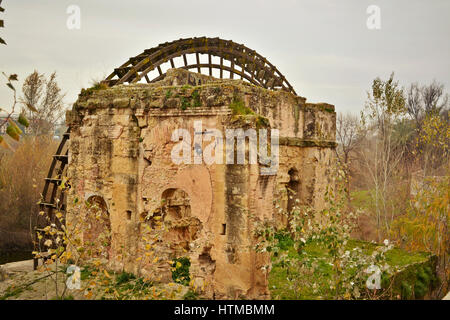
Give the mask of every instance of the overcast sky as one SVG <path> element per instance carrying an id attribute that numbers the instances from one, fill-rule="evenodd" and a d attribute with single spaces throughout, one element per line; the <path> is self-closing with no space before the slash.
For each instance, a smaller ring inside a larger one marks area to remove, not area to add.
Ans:
<path id="1" fill-rule="evenodd" d="M 413 1 L 409 0 L 347 0 L 238 0 L 217 1 L 213 0 L 70 0 L 4 0 L 2 4 L 6 11 L 0 15 L 5 22 L 5 28 L 0 30 L 0 36 L 7 41 L 8 46 L 0 46 L 0 71 L 18 74 L 21 81 L 35 69 L 46 74 L 57 71 L 59 84 L 67 95 L 65 100 L 70 108 L 81 88 L 90 86 L 93 80 L 101 80 L 130 57 L 161 43 L 187 37 L 200 36 L 218 37 L 244 44 L 264 56 L 283 73 L 299 95 L 306 97 L 311 102 L 327 102 L 335 105 L 338 111 L 359 112 L 365 103 L 366 93 L 375 77 L 387 78 L 392 71 L 404 87 L 412 82 L 429 83 L 434 79 L 445 84 L 448 93 L 450 86 L 450 36 L 450 0 Z M 368 5 L 377 5 L 381 10 L 381 30 L 369 30 L 365 24 L 369 16 L 366 12 Z M 81 11 L 81 29 L 69 30 L 65 24 L 69 16 L 66 12 L 69 5 L 78 5 Z M 2 83 L 0 89 L 0 107 L 8 107 L 11 102 L 11 91 Z"/>

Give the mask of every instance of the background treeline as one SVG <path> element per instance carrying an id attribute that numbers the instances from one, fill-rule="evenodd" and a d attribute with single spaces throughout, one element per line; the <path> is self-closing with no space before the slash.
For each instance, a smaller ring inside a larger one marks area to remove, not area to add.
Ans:
<path id="1" fill-rule="evenodd" d="M 443 85 L 434 81 L 430 84 L 413 83 L 406 88 L 401 87 L 392 74 L 388 80 L 375 79 L 368 94 L 366 105 L 360 115 L 338 113 L 337 122 L 337 156 L 347 183 L 347 195 L 351 210 L 359 209 L 358 230 L 354 236 L 363 240 L 381 242 L 385 239 L 389 239 L 402 249 L 434 252 L 439 258 L 438 271 L 443 284 L 442 290 L 446 290 L 450 278 L 449 265 L 450 246 L 448 229 L 450 188 L 449 179 L 449 147 L 450 143 L 449 104 L 448 96 Z"/>

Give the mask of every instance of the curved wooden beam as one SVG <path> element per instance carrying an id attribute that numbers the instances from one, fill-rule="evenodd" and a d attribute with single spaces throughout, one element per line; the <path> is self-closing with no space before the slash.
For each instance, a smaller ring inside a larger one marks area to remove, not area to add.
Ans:
<path id="1" fill-rule="evenodd" d="M 173 59 L 179 57 L 183 57 L 184 65 L 178 66 L 178 68 L 195 69 L 200 73 L 202 68 L 208 69 L 208 75 L 212 75 L 212 69 L 216 69 L 220 70 L 220 77 L 223 78 L 223 70 L 228 71 L 232 80 L 236 74 L 248 82 L 270 89 L 281 89 L 296 94 L 295 90 L 278 69 L 255 51 L 250 49 L 243 45 L 235 43 L 231 41 L 218 38 L 210 38 L 203 37 L 199 38 L 192 38 L 182 39 L 162 44 L 154 48 L 144 50 L 144 52 L 130 59 L 112 72 L 104 81 L 110 86 L 127 83 L 135 83 L 141 81 L 144 77 L 147 82 L 152 82 L 163 79 L 166 74 L 162 72 L 161 65 L 170 63 L 171 68 L 176 67 Z M 156 68 L 159 72 L 159 75 L 151 79 L 147 75 Z M 208 57 L 208 63 L 201 63 L 199 56 L 201 54 L 206 54 Z M 188 65 L 187 55 L 195 55 L 195 63 Z M 212 57 L 220 57 L 220 64 L 212 63 Z M 224 60 L 230 61 L 230 67 L 223 64 Z M 240 68 L 236 70 L 236 66 Z"/>

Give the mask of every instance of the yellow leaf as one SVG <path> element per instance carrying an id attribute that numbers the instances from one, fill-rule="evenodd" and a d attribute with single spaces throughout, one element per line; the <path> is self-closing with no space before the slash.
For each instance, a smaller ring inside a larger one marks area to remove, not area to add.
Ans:
<path id="1" fill-rule="evenodd" d="M 0 136 L 0 146 L 4 148 L 5 149 L 11 149 L 11 148 L 7 142 L 6 142 L 2 136 Z"/>
<path id="2" fill-rule="evenodd" d="M 106 277 L 111 278 L 111 277 L 107 271 L 105 270 L 104 269 L 104 273 Z"/>
<path id="3" fill-rule="evenodd" d="M 13 139 L 17 141 L 21 140 L 20 139 L 20 136 L 18 132 L 15 130 L 13 126 L 9 125 L 8 124 L 6 131 L 7 134 Z"/>

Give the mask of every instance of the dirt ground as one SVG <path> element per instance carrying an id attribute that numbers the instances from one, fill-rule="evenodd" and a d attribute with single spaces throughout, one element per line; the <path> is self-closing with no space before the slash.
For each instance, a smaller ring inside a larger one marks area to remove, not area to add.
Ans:
<path id="1" fill-rule="evenodd" d="M 49 276 L 49 272 L 33 271 L 33 260 L 27 260 L 18 262 L 10 263 L 1 266 L 6 274 L 6 279 L 0 282 L 0 299 L 40 300 L 54 299 L 56 296 L 56 282 L 59 286 L 58 291 L 60 296 L 65 287 L 63 278 L 60 274 L 57 282 L 55 275 Z M 75 298 L 83 299 L 83 294 L 75 291 L 73 292 L 67 292 Z"/>
<path id="2" fill-rule="evenodd" d="M 57 280 L 54 272 L 56 268 L 55 264 L 48 266 L 48 271 L 33 271 L 33 260 L 23 261 L 5 264 L 0 266 L 3 277 L 0 277 L 0 300 L 8 299 L 11 300 L 51 300 L 61 296 L 68 297 L 75 300 L 86 300 L 85 292 L 82 285 L 82 290 L 70 290 L 65 286 L 66 277 L 60 272 Z M 171 283 L 173 284 L 158 284 L 152 285 L 151 289 L 161 292 L 171 292 L 170 296 L 165 294 L 165 298 L 174 299 L 183 299 L 188 292 L 189 288 L 179 284 Z M 163 295 L 154 298 L 163 298 Z M 116 290 L 122 290 L 118 286 Z M 91 280 L 87 279 L 85 284 Z"/>

